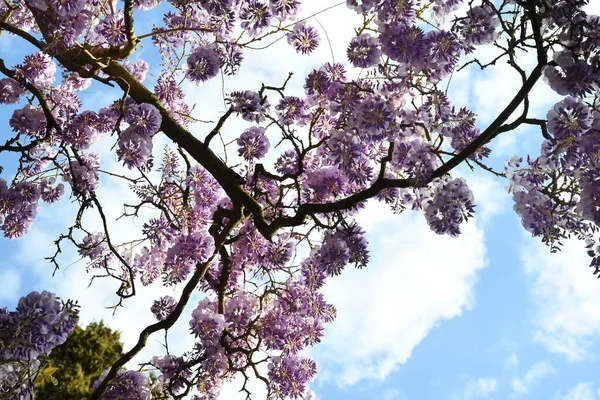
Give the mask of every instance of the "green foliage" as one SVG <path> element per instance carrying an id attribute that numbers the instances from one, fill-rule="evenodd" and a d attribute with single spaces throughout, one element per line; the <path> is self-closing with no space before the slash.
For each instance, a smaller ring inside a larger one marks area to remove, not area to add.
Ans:
<path id="1" fill-rule="evenodd" d="M 123 349 L 119 332 L 114 332 L 101 321 L 100 323 L 93 322 L 84 330 L 77 325 L 64 344 L 55 348 L 46 361 L 46 366 L 41 371 L 35 390 L 35 398 L 41 400 L 80 400 L 87 399 L 93 393 L 91 386 L 104 370 L 114 363 L 122 355 Z"/>

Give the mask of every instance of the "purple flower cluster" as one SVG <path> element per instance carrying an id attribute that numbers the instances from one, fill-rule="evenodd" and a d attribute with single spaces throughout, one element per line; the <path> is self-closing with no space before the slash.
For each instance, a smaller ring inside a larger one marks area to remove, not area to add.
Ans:
<path id="1" fill-rule="evenodd" d="M 316 363 L 310 358 L 293 355 L 289 355 L 284 357 L 272 357 L 269 366 L 269 376 L 271 388 L 283 396 L 295 399 L 302 398 L 305 391 L 306 385 L 312 381 L 316 375 L 317 369 Z"/>
<path id="2" fill-rule="evenodd" d="M 287 40 L 289 44 L 293 46 L 298 53 L 305 54 L 310 54 L 317 48 L 320 42 L 320 39 L 315 28 L 303 22 L 301 22 L 294 25 L 293 31 L 287 34 Z"/>
<path id="3" fill-rule="evenodd" d="M 265 120 L 265 115 L 270 108 L 270 104 L 266 98 L 261 98 L 257 92 L 247 90 L 242 92 L 232 92 L 227 99 L 227 101 L 231 106 L 233 111 L 242 116 L 243 119 L 247 121 L 259 123 Z"/>
<path id="4" fill-rule="evenodd" d="M 348 59 L 353 66 L 360 68 L 368 68 L 377 65 L 379 61 L 381 53 L 379 48 L 377 39 L 368 34 L 364 33 L 352 39 L 347 49 L 347 55 Z"/>
<path id="5" fill-rule="evenodd" d="M 268 139 L 265 133 L 265 129 L 261 127 L 252 127 L 245 130 L 236 141 L 239 147 L 238 154 L 248 161 L 264 157 L 268 151 L 270 146 Z"/>
<path id="6" fill-rule="evenodd" d="M 187 76 L 190 81 L 197 83 L 202 83 L 216 76 L 219 72 L 221 61 L 215 46 L 208 45 L 206 46 L 198 46 L 187 59 Z"/>
<path id="7" fill-rule="evenodd" d="M 199 231 L 188 235 L 183 234 L 177 238 L 167 252 L 164 266 L 165 284 L 175 284 L 184 281 L 189 273 L 197 263 L 200 263 L 208 259 L 214 249 L 214 243 L 213 238 L 203 232 Z"/>
<path id="8" fill-rule="evenodd" d="M 576 140 L 588 131 L 592 125 L 592 115 L 588 106 L 579 99 L 568 96 L 563 100 L 552 107 L 547 114 L 547 129 L 554 137 L 554 141 L 561 142 L 572 140 Z"/>
<path id="9" fill-rule="evenodd" d="M 433 197 L 425 207 L 424 212 L 427 222 L 431 229 L 438 234 L 448 234 L 454 238 L 461 234 L 460 225 L 469 218 L 473 216 L 474 210 L 474 203 L 473 194 L 467 185 L 465 179 L 459 178 L 439 184 L 436 188 Z"/>
<path id="10" fill-rule="evenodd" d="M 494 9 L 487 5 L 482 6 L 477 6 L 470 8 L 467 12 L 467 16 L 457 25 L 459 33 L 462 37 L 467 46 L 487 44 L 492 42 L 497 38 L 497 34 L 496 30 L 500 24 L 499 20 Z"/>
<path id="11" fill-rule="evenodd" d="M 139 400 L 150 400 L 152 397 L 151 392 L 148 386 L 148 378 L 142 373 L 130 370 L 122 370 L 117 372 L 116 376 L 109 382 L 107 387 L 102 396 L 102 400 L 120 400 L 124 399 Z M 109 369 L 106 369 L 100 376 L 92 386 L 94 390 L 97 389 L 107 376 Z"/>
<path id="12" fill-rule="evenodd" d="M 152 364 L 159 370 L 161 374 L 158 379 L 159 387 L 163 390 L 169 390 L 175 394 L 179 394 L 183 391 L 185 391 L 185 380 L 190 380 L 192 373 L 189 369 L 183 369 L 184 360 L 183 357 L 178 357 L 170 355 L 160 357 L 156 356 L 152 358 Z"/>
<path id="13" fill-rule="evenodd" d="M 19 102 L 20 96 L 24 94 L 25 90 L 21 84 L 14 80 L 10 78 L 4 78 L 0 80 L 0 104 L 16 104 Z"/>
<path id="14" fill-rule="evenodd" d="M 369 257 L 368 244 L 364 236 L 364 232 L 356 222 L 352 222 L 351 224 L 341 227 L 334 231 L 325 233 L 323 239 L 323 243 L 317 254 L 314 254 L 316 267 L 321 269 L 328 276 L 332 276 L 339 275 L 344 267 L 349 263 L 354 263 L 356 267 L 366 267 Z"/>
<path id="15" fill-rule="evenodd" d="M 463 150 L 475 139 L 480 135 L 479 129 L 475 127 L 475 114 L 465 108 L 461 108 L 458 112 L 446 115 L 447 121 L 439 127 L 440 133 L 444 136 L 450 138 L 452 148 L 458 152 Z M 468 157 L 471 159 L 482 159 L 488 157 L 492 151 L 486 146 L 481 146 Z"/>
<path id="16" fill-rule="evenodd" d="M 152 154 L 152 136 L 149 135 L 136 133 L 136 127 L 131 126 L 121 133 L 117 142 L 118 148 L 116 152 L 119 159 L 126 166 L 130 169 L 140 167 L 149 160 Z"/>
<path id="17" fill-rule="evenodd" d="M 97 33 L 104 41 L 110 45 L 119 45 L 125 43 L 127 40 L 124 17 L 123 12 L 113 14 L 109 14 L 100 22 L 96 28 Z"/>
<path id="18" fill-rule="evenodd" d="M 224 316 L 216 312 L 216 303 L 204 298 L 192 313 L 192 318 L 190 322 L 191 331 L 199 341 L 197 348 L 201 349 L 203 360 L 201 366 L 202 376 L 198 383 L 198 387 L 205 395 L 212 396 L 216 396 L 220 390 L 222 382 L 222 377 L 228 368 L 227 357 L 223 348 L 220 342 L 221 336 L 225 327 L 225 320 Z"/>
<path id="19" fill-rule="evenodd" d="M 22 65 L 18 66 L 16 68 L 25 80 L 29 81 L 39 88 L 44 88 L 52 84 L 56 71 L 56 65 L 50 56 L 41 52 L 39 52 L 26 56 Z"/>
<path id="20" fill-rule="evenodd" d="M 38 203 L 42 196 L 42 185 L 26 181 L 15 184 L 9 187 L 7 183 L 4 179 L 0 178 L 0 227 L 5 237 L 10 239 L 19 238 L 25 235 L 30 228 L 37 214 L 39 207 Z M 63 188 L 58 186 L 55 188 L 50 188 L 51 193 L 44 195 L 45 199 L 41 199 L 50 202 L 58 199 L 62 193 Z M 47 185 L 49 185 L 50 180 L 43 180 Z"/>
<path id="21" fill-rule="evenodd" d="M 78 321 L 78 306 L 71 301 L 63 302 L 52 293 L 44 291 L 42 293 L 32 292 L 19 300 L 16 310 L 11 312 L 6 308 L 0 308 L 0 362 L 0 397 L 4 394 L 13 398 L 32 399 L 32 387 L 26 383 L 34 379 L 41 364 L 39 359 L 48 355 L 55 347 L 64 343 Z"/>
<path id="22" fill-rule="evenodd" d="M 185 117 L 189 114 L 189 109 L 185 101 L 185 94 L 180 86 L 176 82 L 173 77 L 164 75 L 159 78 L 154 89 L 154 92 L 161 102 L 168 110 L 177 121 L 184 124 L 188 122 Z"/>
<path id="23" fill-rule="evenodd" d="M 63 180 L 70 183 L 72 190 L 75 195 L 85 197 L 98 187 L 98 170 L 100 166 L 98 153 L 89 153 L 87 154 L 82 154 L 79 159 L 69 159 L 64 168 Z"/>
<path id="24" fill-rule="evenodd" d="M 158 321 L 162 321 L 170 315 L 174 309 L 177 303 L 175 299 L 171 296 L 163 296 L 156 300 L 155 300 L 151 308 L 151 312 L 153 313 L 155 317 Z"/>
<path id="25" fill-rule="evenodd" d="M 257 36 L 261 34 L 269 25 L 272 14 L 268 5 L 258 0 L 251 0 L 246 2 L 245 2 L 241 9 L 239 16 L 242 29 L 246 30 L 250 35 Z"/>

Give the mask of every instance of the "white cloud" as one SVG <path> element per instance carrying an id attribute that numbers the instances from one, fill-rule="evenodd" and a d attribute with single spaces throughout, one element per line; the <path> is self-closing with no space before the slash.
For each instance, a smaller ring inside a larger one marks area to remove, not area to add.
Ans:
<path id="1" fill-rule="evenodd" d="M 514 377 L 511 382 L 512 391 L 511 397 L 517 397 L 529 393 L 543 378 L 556 372 L 552 365 L 547 361 L 540 361 L 532 366 L 525 374 L 523 377 Z"/>
<path id="2" fill-rule="evenodd" d="M 546 347 L 550 352 L 564 355 L 570 362 L 590 357 L 586 351 L 600 333 L 600 294 L 597 281 L 588 267 L 590 260 L 585 251 L 584 244 L 576 240 L 566 240 L 562 251 L 552 254 L 547 247 L 541 244 L 534 239 L 530 239 L 521 252 L 526 272 L 533 279 L 531 293 L 535 306 L 534 326 L 534 339 Z"/>
<path id="3" fill-rule="evenodd" d="M 498 384 L 496 379 L 488 377 L 482 377 L 477 379 L 472 379 L 467 382 L 462 392 L 458 395 L 454 396 L 454 400 L 465 400 L 482 399 L 489 398 L 490 395 L 497 390 Z"/>
<path id="4" fill-rule="evenodd" d="M 598 398 L 593 388 L 593 383 L 579 383 L 568 392 L 564 395 L 557 395 L 558 400 L 595 400 Z"/>
<path id="5" fill-rule="evenodd" d="M 349 385 L 364 379 L 384 379 L 400 365 L 406 363 L 415 347 L 425 338 L 430 331 L 444 320 L 456 317 L 474 306 L 474 286 L 476 282 L 476 271 L 485 266 L 485 251 L 484 236 L 481 224 L 501 209 L 502 200 L 482 180 L 472 185 L 481 212 L 486 218 L 477 219 L 464 227 L 464 233 L 457 239 L 435 235 L 428 227 L 421 213 L 408 211 L 396 216 L 384 204 L 370 203 L 358 219 L 368 232 L 372 257 L 370 265 L 364 270 L 347 270 L 341 276 L 331 279 L 324 288 L 325 296 L 338 309 L 338 317 L 326 330 L 324 341 L 311 352 L 320 364 L 320 377 L 325 380 L 332 380 L 341 385 Z"/>

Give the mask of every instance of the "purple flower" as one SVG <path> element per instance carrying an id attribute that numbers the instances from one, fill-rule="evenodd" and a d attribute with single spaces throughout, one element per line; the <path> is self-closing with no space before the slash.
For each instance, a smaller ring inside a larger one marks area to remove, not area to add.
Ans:
<path id="1" fill-rule="evenodd" d="M 80 196 L 85 196 L 96 189 L 98 185 L 98 170 L 100 166 L 98 154 L 94 153 L 80 155 L 81 162 L 76 159 L 69 159 L 65 166 L 65 173 L 63 176 L 63 180 L 70 183 L 74 194 Z"/>
<path id="2" fill-rule="evenodd" d="M 461 47 L 455 34 L 447 31 L 440 30 L 438 31 L 428 31 L 424 39 L 429 43 L 429 53 L 427 57 L 427 65 L 435 79 L 440 79 L 452 71 L 460 55 Z"/>
<path id="3" fill-rule="evenodd" d="M 390 25 L 385 27 L 380 36 L 381 48 L 382 52 L 393 60 L 408 66 L 418 67 L 423 64 L 425 55 L 427 50 L 423 31 L 419 28 L 414 26 L 396 25 Z"/>
<path id="4" fill-rule="evenodd" d="M 127 69 L 139 82 L 143 82 L 145 80 L 149 67 L 147 62 L 143 60 L 139 60 L 133 64 L 129 62 L 125 62 L 124 65 Z"/>
<path id="5" fill-rule="evenodd" d="M 203 299 L 192 313 L 192 318 L 190 322 L 190 327 L 193 333 L 202 340 L 205 345 L 212 344 L 217 344 L 225 326 L 225 321 L 224 316 L 217 313 L 216 310 L 216 304 L 207 299 Z"/>
<path id="6" fill-rule="evenodd" d="M 461 233 L 460 224 L 473 215 L 474 211 L 473 196 L 464 179 L 458 178 L 441 184 L 436 187 L 434 196 L 429 203 L 424 209 L 425 216 L 431 229 L 438 234 L 448 234 L 453 237 L 457 237 Z"/>
<path id="7" fill-rule="evenodd" d="M 227 99 L 227 102 L 231 104 L 233 111 L 241 115 L 244 120 L 257 123 L 265 120 L 265 114 L 270 105 L 266 98 L 261 98 L 257 92 L 247 90 L 243 92 L 232 92 Z"/>
<path id="8" fill-rule="evenodd" d="M 140 9 L 146 11 L 150 10 L 158 6 L 162 0 L 134 0 L 133 4 L 135 8 Z"/>
<path id="9" fill-rule="evenodd" d="M 53 203 L 57 201 L 61 198 L 64 193 L 64 185 L 61 183 L 53 187 L 51 185 L 55 184 L 56 178 L 52 177 L 53 178 L 43 179 L 40 184 L 41 199 L 48 203 Z"/>
<path id="10" fill-rule="evenodd" d="M 303 125 L 308 117 L 306 114 L 306 104 L 301 98 L 293 96 L 288 96 L 280 100 L 280 101 L 275 108 L 278 112 L 279 116 L 279 122 L 284 125 L 290 125 L 296 123 L 300 125 Z"/>
<path id="11" fill-rule="evenodd" d="M 213 45 L 209 45 L 201 47 L 197 47 L 187 59 L 187 68 L 188 66 L 187 75 L 188 79 L 196 83 L 202 83 L 214 77 L 218 74 L 221 63 L 218 52 Z"/>
<path id="12" fill-rule="evenodd" d="M 203 8 L 210 14 L 215 15 L 219 15 L 224 13 L 230 8 L 232 4 L 232 0 L 199 0 L 198 2 L 201 6 Z"/>
<path id="13" fill-rule="evenodd" d="M 125 29 L 125 25 L 124 16 L 122 12 L 114 14 L 110 14 L 101 21 L 96 28 L 96 30 L 106 41 L 110 45 L 119 45 L 124 43 L 127 41 L 127 37 Z"/>
<path id="14" fill-rule="evenodd" d="M 547 115 L 547 125 L 548 131 L 554 135 L 555 140 L 562 141 L 572 137 L 577 138 L 591 128 L 592 120 L 592 116 L 587 106 L 580 100 L 569 96 L 560 102 L 556 104 L 549 111 Z"/>
<path id="15" fill-rule="evenodd" d="M 316 98 L 319 96 L 324 95 L 331 82 L 325 71 L 321 70 L 313 70 L 307 77 L 305 83 L 304 88 L 307 95 Z"/>
<path id="16" fill-rule="evenodd" d="M 277 171 L 282 174 L 295 174 L 298 170 L 298 160 L 297 153 L 293 150 L 287 150 L 281 155 L 277 159 L 275 165 Z"/>
<path id="17" fill-rule="evenodd" d="M 10 78 L 4 78 L 0 80 L 0 104 L 17 104 L 21 95 L 25 93 L 25 89 L 16 81 Z"/>
<path id="18" fill-rule="evenodd" d="M 251 161 L 255 159 L 259 159 L 265 156 L 269 149 L 270 145 L 265 133 L 265 129 L 261 127 L 251 127 L 244 131 L 237 140 L 237 143 L 239 147 L 238 154 L 248 161 Z"/>
<path id="19" fill-rule="evenodd" d="M 72 17 L 77 15 L 85 6 L 85 0 L 54 0 L 50 3 L 58 15 L 62 17 Z"/>
<path id="20" fill-rule="evenodd" d="M 299 12 L 301 4 L 299 0 L 270 0 L 269 2 L 271 10 L 274 16 L 282 21 L 290 18 L 295 16 Z"/>
<path id="21" fill-rule="evenodd" d="M 467 11 L 467 15 L 465 19 L 461 20 L 457 28 L 467 43 L 473 45 L 480 45 L 493 42 L 497 36 L 496 29 L 500 23 L 495 12 L 491 7 L 486 5 L 487 6 L 476 6 L 471 8 Z"/>
<path id="22" fill-rule="evenodd" d="M 130 128 L 135 134 L 145 136 L 151 136 L 159 131 L 162 121 L 162 117 L 158 109 L 154 106 L 148 103 L 144 103 L 129 108 L 125 115 L 125 121 L 130 124 Z"/>
<path id="23" fill-rule="evenodd" d="M 145 134 L 139 134 L 135 132 L 134 128 L 130 127 L 121 133 L 117 142 L 118 148 L 116 152 L 119 160 L 123 162 L 130 169 L 142 166 L 151 157 L 152 151 L 152 137 Z"/>
<path id="24" fill-rule="evenodd" d="M 151 312 L 153 313 L 155 317 L 158 321 L 162 321 L 168 317 L 173 311 L 177 303 L 177 301 L 171 296 L 163 296 L 156 300 L 155 300 L 151 308 Z"/>
<path id="25" fill-rule="evenodd" d="M 81 256 L 90 258 L 92 261 L 97 259 L 103 256 L 109 249 L 108 244 L 103 233 L 95 233 L 86 235 L 82 240 L 82 243 L 78 244 L 79 249 L 78 251 Z"/>
<path id="26" fill-rule="evenodd" d="M 356 113 L 357 126 L 361 132 L 371 136 L 378 136 L 383 130 L 387 129 L 392 121 L 392 113 L 389 109 L 386 102 L 381 98 L 373 96 L 370 96 L 359 103 Z"/>
<path id="27" fill-rule="evenodd" d="M 50 56 L 41 52 L 39 52 L 25 57 L 24 62 L 19 68 L 25 79 L 30 80 L 36 87 L 43 88 L 49 85 L 54 81 L 54 77 L 56 70 L 56 65 Z"/>
<path id="28" fill-rule="evenodd" d="M 350 43 L 347 50 L 348 59 L 354 67 L 363 68 L 368 68 L 377 65 L 381 52 L 379 48 L 377 39 L 365 33 L 353 38 Z"/>
<path id="29" fill-rule="evenodd" d="M 294 25 L 294 28 L 292 32 L 287 34 L 287 42 L 292 45 L 298 53 L 309 54 L 315 50 L 318 47 L 320 40 L 316 29 L 308 25 L 304 22 L 301 22 Z"/>
<path id="30" fill-rule="evenodd" d="M 433 8 L 433 12 L 436 16 L 443 17 L 449 14 L 457 9 L 464 0 L 430 0 L 431 3 L 434 4 Z"/>
<path id="31" fill-rule="evenodd" d="M 9 124 L 15 132 L 25 134 L 31 138 L 40 138 L 44 136 L 46 132 L 46 118 L 42 110 L 35 108 L 30 105 L 26 105 L 24 108 L 15 110 L 9 122 Z"/>
<path id="32" fill-rule="evenodd" d="M 306 386 L 316 375 L 317 370 L 316 363 L 311 359 L 304 357 L 292 355 L 287 355 L 283 357 L 272 357 L 271 362 L 268 366 L 269 371 L 268 375 L 270 380 L 270 386 L 285 397 L 289 397 L 293 399 L 300 399 L 304 394 Z"/>
<path id="33" fill-rule="evenodd" d="M 102 397 L 103 400 L 119 400 L 123 399 L 142 400 L 151 400 L 151 392 L 148 386 L 148 378 L 144 375 L 142 373 L 130 370 L 126 371 L 122 370 L 117 372 L 116 376 L 109 382 Z M 110 369 L 106 369 L 100 376 L 92 386 L 95 391 L 105 379 Z"/>
<path id="34" fill-rule="evenodd" d="M 239 16 L 241 23 L 241 27 L 253 36 L 258 36 L 265 28 L 269 26 L 269 22 L 272 16 L 271 12 L 268 5 L 256 0 L 251 0 L 244 4 L 241 9 Z"/>
<path id="35" fill-rule="evenodd" d="M 352 132 L 340 131 L 336 131 L 332 133 L 331 137 L 327 142 L 328 151 L 326 151 L 326 158 L 334 165 L 338 165 L 344 168 L 348 168 L 358 160 L 360 159 L 361 152 L 363 151 L 359 137 Z"/>

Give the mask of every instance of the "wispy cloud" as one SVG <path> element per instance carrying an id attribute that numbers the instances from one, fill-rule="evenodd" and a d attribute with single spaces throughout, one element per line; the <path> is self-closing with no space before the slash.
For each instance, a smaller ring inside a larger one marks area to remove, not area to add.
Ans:
<path id="1" fill-rule="evenodd" d="M 454 396 L 452 400 L 464 400 L 485 399 L 489 398 L 491 394 L 497 390 L 498 384 L 496 379 L 491 377 L 481 377 L 477 379 L 471 379 L 467 381 L 463 390 L 460 394 Z"/>
<path id="2" fill-rule="evenodd" d="M 585 252 L 585 243 L 575 240 L 566 240 L 561 252 L 551 254 L 548 248 L 530 238 L 522 250 L 522 257 L 526 272 L 532 278 L 531 295 L 535 304 L 534 327 L 533 338 L 544 346 L 551 352 L 563 355 L 570 361 L 582 360 L 589 357 L 588 348 L 593 344 L 600 333 L 600 293 L 597 281 L 588 267 L 590 259 Z"/>
<path id="3" fill-rule="evenodd" d="M 597 400 L 600 396 L 597 389 L 595 392 L 593 383 L 579 383 L 565 394 L 563 395 L 559 394 L 557 397 L 558 400 Z"/>
<path id="4" fill-rule="evenodd" d="M 552 365 L 547 361 L 540 361 L 532 366 L 525 374 L 523 377 L 514 377 L 511 382 L 512 391 L 511 397 L 518 397 L 526 394 L 530 392 L 543 378 L 556 372 Z"/>

